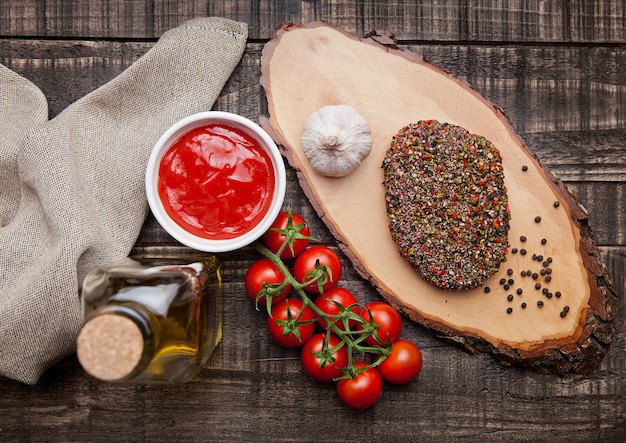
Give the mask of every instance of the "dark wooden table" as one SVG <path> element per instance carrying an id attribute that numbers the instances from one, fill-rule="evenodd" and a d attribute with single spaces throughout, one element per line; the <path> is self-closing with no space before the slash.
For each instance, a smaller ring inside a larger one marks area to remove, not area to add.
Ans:
<path id="1" fill-rule="evenodd" d="M 214 108 L 238 113 L 256 121 L 267 112 L 264 92 L 259 83 L 261 50 L 279 23 L 326 20 L 360 36 L 376 28 L 393 32 L 402 47 L 422 54 L 430 61 L 469 81 L 478 91 L 503 108 L 529 146 L 565 183 L 590 213 L 601 253 L 616 282 L 621 301 L 625 296 L 626 238 L 626 2 L 618 0 L 495 1 L 445 0 L 434 2 L 390 1 L 245 1 L 47 0 L 3 0 L 0 4 L 0 62 L 34 82 L 48 97 L 51 116 L 117 75 L 150 48 L 164 31 L 196 16 L 217 15 L 249 23 L 247 51 Z M 271 441 L 624 441 L 626 437 L 626 310 L 620 309 L 613 346 L 598 370 L 591 376 L 546 376 L 500 365 L 487 355 L 470 355 L 435 338 L 417 325 L 406 320 L 403 335 L 420 344 L 426 364 L 418 380 L 404 387 L 386 386 L 381 402 L 365 412 L 350 411 L 341 404 L 332 385 L 314 382 L 302 373 L 297 351 L 286 351 L 273 344 L 266 333 L 263 314 L 256 311 L 242 289 L 244 270 L 257 256 L 252 247 L 222 256 L 225 262 L 225 337 L 198 380 L 182 386 L 126 386 L 99 384 L 88 380 L 73 356 L 52 367 L 34 387 L 0 379 L 0 441 L 114 441 L 118 440 Z M 315 237 L 335 248 L 335 242 L 302 193 L 291 168 L 286 202 L 310 220 Z M 180 247 L 149 217 L 135 247 L 151 253 Z M 363 303 L 378 298 L 377 293 L 358 276 L 344 256 L 344 285 L 356 292 Z"/>

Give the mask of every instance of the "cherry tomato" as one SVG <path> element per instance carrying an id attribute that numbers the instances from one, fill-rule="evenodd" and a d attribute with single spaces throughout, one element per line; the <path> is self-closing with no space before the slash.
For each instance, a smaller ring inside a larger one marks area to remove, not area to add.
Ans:
<path id="1" fill-rule="evenodd" d="M 338 395 L 344 404 L 354 409 L 365 409 L 374 405 L 381 396 L 383 387 L 383 381 L 381 376 L 376 368 L 369 368 L 360 373 L 355 377 L 348 379 L 340 379 L 337 383 L 337 389 Z M 354 362 L 355 368 L 361 368 L 368 365 L 364 362 Z"/>
<path id="2" fill-rule="evenodd" d="M 315 298 L 314 303 L 321 311 L 328 315 L 338 315 L 340 312 L 340 308 L 336 303 L 345 308 L 353 306 L 350 310 L 357 315 L 359 315 L 360 310 L 358 302 L 352 292 L 345 288 L 336 286 L 321 294 L 320 294 Z M 326 323 L 334 323 L 323 317 L 318 318 L 318 324 L 325 329 L 331 325 Z M 345 326 L 340 318 L 335 321 L 336 326 L 342 330 L 345 330 Z M 349 320 L 347 325 L 351 328 L 356 322 L 356 320 Z"/>
<path id="3" fill-rule="evenodd" d="M 326 333 L 316 333 L 304 345 L 301 352 L 301 359 L 303 367 L 306 373 L 315 380 L 322 382 L 328 382 L 343 375 L 341 368 L 348 366 L 348 356 L 346 347 L 343 346 L 334 352 L 329 352 L 335 347 L 341 343 L 340 338 L 333 334 L 328 335 L 328 344 L 324 351 L 324 343 L 326 339 Z M 312 354 L 314 353 L 324 352 L 328 354 L 324 360 L 324 365 L 322 368 L 322 358 Z"/>
<path id="4" fill-rule="evenodd" d="M 268 291 L 273 290 L 265 285 L 279 285 L 284 282 L 285 277 L 279 268 L 268 258 L 261 258 L 253 263 L 246 272 L 244 280 L 245 288 L 246 292 L 252 300 L 256 301 L 258 295 L 262 290 L 264 294 Z M 286 298 L 291 288 L 291 285 L 285 285 L 281 292 L 277 292 L 272 295 L 272 303 L 273 305 Z M 266 299 L 265 294 L 258 300 L 258 304 L 265 304 Z"/>
<path id="5" fill-rule="evenodd" d="M 299 231 L 299 235 L 294 239 L 290 249 L 289 245 L 285 247 L 280 256 L 283 260 L 294 258 L 308 247 L 310 231 L 307 222 L 298 214 L 291 211 L 291 223 L 289 219 L 289 212 L 283 210 L 277 217 L 271 226 L 262 237 L 262 242 L 272 253 L 276 254 L 285 241 L 286 235 L 282 231 L 292 227 L 296 227 L 302 225 Z"/>
<path id="6" fill-rule="evenodd" d="M 302 300 L 298 298 L 286 298 L 272 307 L 271 314 L 267 319 L 267 325 L 269 333 L 276 343 L 287 348 L 295 348 L 301 346 L 309 340 L 313 334 L 315 329 L 314 314 L 310 307 L 305 306 Z M 303 324 L 294 324 L 297 322 L 307 322 Z M 298 336 L 293 332 L 297 330 Z"/>
<path id="7" fill-rule="evenodd" d="M 396 384 L 400 384 L 407 383 L 416 378 L 419 374 L 422 368 L 422 354 L 418 347 L 410 341 L 401 339 L 393 343 L 391 352 L 383 362 L 377 367 L 383 378 L 389 382 Z"/>
<path id="8" fill-rule="evenodd" d="M 319 283 L 322 283 L 322 289 L 324 293 L 334 286 L 341 276 L 342 271 L 340 259 L 336 253 L 328 247 L 321 245 L 315 245 L 303 251 L 296 259 L 294 263 L 294 278 L 300 283 L 304 283 L 310 280 L 311 273 L 318 272 L 322 273 L 323 277 L 319 280 L 312 283 L 304 287 L 304 290 L 310 293 L 320 293 Z M 318 268 L 317 262 L 321 268 Z"/>
<path id="9" fill-rule="evenodd" d="M 361 316 L 367 323 L 371 319 L 380 326 L 376 333 L 380 341 L 377 341 L 374 335 L 368 336 L 364 341 L 371 346 L 378 346 L 382 344 L 389 344 L 397 340 L 400 335 L 402 324 L 402 319 L 400 314 L 393 306 L 381 301 L 368 303 L 361 312 Z"/>

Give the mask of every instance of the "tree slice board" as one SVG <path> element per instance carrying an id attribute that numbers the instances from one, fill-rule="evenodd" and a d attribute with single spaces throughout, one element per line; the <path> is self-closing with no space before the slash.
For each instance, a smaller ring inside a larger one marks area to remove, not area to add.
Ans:
<path id="1" fill-rule="evenodd" d="M 560 182 L 538 160 L 525 145 L 501 110 L 472 89 L 468 84 L 426 61 L 416 53 L 382 45 L 372 38 L 360 39 L 326 23 L 317 22 L 299 26 L 287 23 L 278 29 L 274 38 L 264 46 L 261 63 L 261 83 L 266 91 L 269 115 L 261 124 L 280 145 L 291 166 L 296 169 L 301 187 L 358 272 L 369 281 L 386 300 L 435 334 L 471 351 L 492 353 L 504 365 L 520 365 L 542 373 L 589 373 L 598 367 L 612 339 L 617 303 L 615 288 L 599 257 L 586 212 Z M 507 260 L 482 287 L 466 291 L 445 291 L 425 282 L 400 254 L 389 232 L 381 164 L 394 134 L 410 123 L 430 119 L 458 125 L 491 141 L 501 152 L 511 216 Z M 348 103 L 369 121 L 372 134 L 373 150 L 354 172 L 342 178 L 324 177 L 313 170 L 301 148 L 300 141 L 305 120 L 322 106 Z M 540 272 L 550 268 L 550 279 Z M 524 278 L 521 271 L 532 271 Z"/>

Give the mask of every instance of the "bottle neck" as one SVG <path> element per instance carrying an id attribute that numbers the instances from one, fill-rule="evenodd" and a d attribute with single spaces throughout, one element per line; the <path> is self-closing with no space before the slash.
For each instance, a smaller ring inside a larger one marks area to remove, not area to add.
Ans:
<path id="1" fill-rule="evenodd" d="M 103 381 L 121 381 L 130 379 L 145 368 L 151 359 L 158 331 L 154 327 L 149 314 L 142 306 L 132 303 L 125 304 L 104 306 L 94 311 L 86 320 L 77 339 L 77 354 L 79 361 L 87 373 L 94 377 Z"/>

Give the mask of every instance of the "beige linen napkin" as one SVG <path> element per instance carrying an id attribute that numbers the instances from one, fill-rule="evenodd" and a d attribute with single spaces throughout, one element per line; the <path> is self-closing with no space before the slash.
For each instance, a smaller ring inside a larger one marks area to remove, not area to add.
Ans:
<path id="1" fill-rule="evenodd" d="M 165 33 L 152 49 L 116 78 L 71 105 L 54 119 L 48 121 L 46 98 L 34 85 L 0 64 L 0 376 L 31 384 L 35 384 L 46 369 L 75 350 L 75 340 L 81 324 L 79 288 L 85 275 L 94 268 L 126 257 L 136 240 L 147 213 L 144 185 L 145 168 L 152 147 L 161 134 L 178 119 L 193 113 L 210 109 L 243 54 L 247 37 L 247 24 L 213 17 L 194 19 Z"/>

